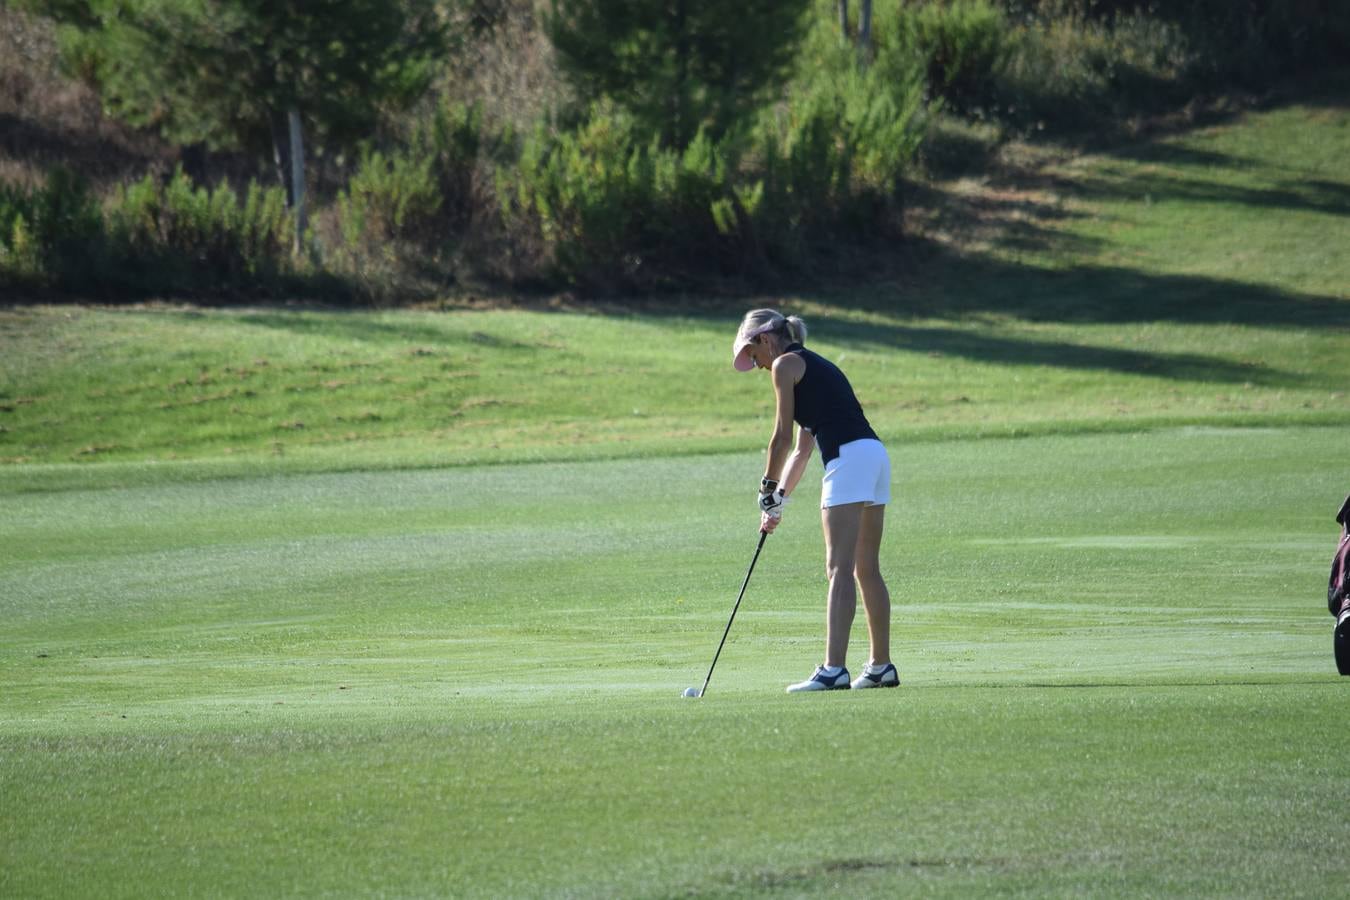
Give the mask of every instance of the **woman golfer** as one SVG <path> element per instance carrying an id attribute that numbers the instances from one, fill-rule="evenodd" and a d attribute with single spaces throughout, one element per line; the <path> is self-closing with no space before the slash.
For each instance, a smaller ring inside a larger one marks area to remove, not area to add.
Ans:
<path id="1" fill-rule="evenodd" d="M 762 531 L 772 532 L 780 521 L 784 505 L 801 478 L 814 448 L 819 444 L 825 469 L 821 502 L 828 582 L 826 648 L 825 660 L 806 681 L 787 686 L 787 692 L 898 686 L 899 680 L 889 649 L 890 599 L 878 565 L 885 507 L 889 499 L 890 465 L 887 452 L 871 428 L 846 377 L 834 364 L 803 346 L 807 329 L 800 317 L 785 317 L 776 310 L 760 309 L 746 313 L 734 342 L 733 361 L 736 371 L 769 370 L 776 399 L 776 415 L 759 494 Z M 871 658 L 862 675 L 851 683 L 844 663 L 860 587 L 868 625 Z M 799 425 L 792 445 L 793 420 Z"/>

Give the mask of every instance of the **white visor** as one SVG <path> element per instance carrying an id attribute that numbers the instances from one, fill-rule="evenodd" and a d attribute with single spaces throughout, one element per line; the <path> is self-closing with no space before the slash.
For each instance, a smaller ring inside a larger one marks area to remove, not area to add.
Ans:
<path id="1" fill-rule="evenodd" d="M 755 338 L 762 334 L 774 330 L 775 325 L 769 324 L 747 332 L 739 333 L 733 345 L 733 365 L 736 370 L 742 372 L 751 371 L 755 366 L 750 354 L 749 348 Z"/>

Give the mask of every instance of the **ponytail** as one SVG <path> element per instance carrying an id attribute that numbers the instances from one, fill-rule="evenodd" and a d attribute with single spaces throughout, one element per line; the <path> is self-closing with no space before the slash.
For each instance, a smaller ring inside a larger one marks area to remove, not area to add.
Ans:
<path id="1" fill-rule="evenodd" d="M 738 332 L 739 336 L 749 336 L 770 331 L 780 336 L 787 343 L 804 343 L 807 335 L 807 324 L 798 316 L 785 317 L 775 309 L 756 309 L 746 314 Z"/>

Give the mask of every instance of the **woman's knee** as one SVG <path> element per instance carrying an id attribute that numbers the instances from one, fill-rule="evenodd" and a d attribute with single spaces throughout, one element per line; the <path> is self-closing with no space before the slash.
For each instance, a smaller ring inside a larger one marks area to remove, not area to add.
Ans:
<path id="1" fill-rule="evenodd" d="M 833 581 L 841 577 L 852 579 L 854 575 L 856 563 L 852 555 L 827 555 L 825 568 L 827 578 Z"/>
<path id="2" fill-rule="evenodd" d="M 866 582 L 881 581 L 882 579 L 879 562 L 875 560 L 865 560 L 859 559 L 855 564 L 853 570 L 854 575 L 859 581 Z"/>

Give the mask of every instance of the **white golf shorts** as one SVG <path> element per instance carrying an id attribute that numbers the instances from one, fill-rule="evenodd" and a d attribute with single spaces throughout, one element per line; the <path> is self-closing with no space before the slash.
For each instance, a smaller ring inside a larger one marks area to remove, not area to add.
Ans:
<path id="1" fill-rule="evenodd" d="M 884 445 L 876 439 L 863 439 L 846 443 L 839 448 L 839 456 L 827 463 L 822 484 L 821 507 L 825 508 L 859 502 L 869 505 L 883 505 L 889 502 L 891 473 L 890 460 Z"/>

